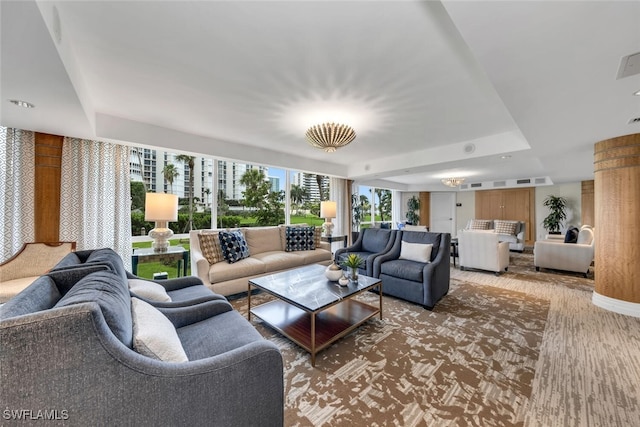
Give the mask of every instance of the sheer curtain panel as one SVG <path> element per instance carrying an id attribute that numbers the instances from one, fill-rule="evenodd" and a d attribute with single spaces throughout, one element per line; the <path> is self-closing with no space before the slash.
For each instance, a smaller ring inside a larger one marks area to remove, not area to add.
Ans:
<path id="1" fill-rule="evenodd" d="M 129 270 L 132 250 L 131 243 L 130 181 L 129 164 L 129 147 L 117 144 L 71 138 L 65 138 L 62 153 L 60 236 L 62 241 L 77 241 L 77 250 L 104 248 L 108 247 L 114 249 L 122 258 L 126 266 Z"/>
<path id="2" fill-rule="evenodd" d="M 4 127 L 0 127 L 0 227 L 2 227 L 0 262 L 5 261 L 18 251 L 24 242 L 32 242 L 35 237 L 34 212 L 35 170 L 35 138 L 33 132 Z"/>

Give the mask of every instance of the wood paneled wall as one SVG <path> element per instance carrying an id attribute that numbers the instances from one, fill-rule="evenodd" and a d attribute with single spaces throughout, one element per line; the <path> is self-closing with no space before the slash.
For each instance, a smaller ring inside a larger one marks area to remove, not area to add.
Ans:
<path id="1" fill-rule="evenodd" d="M 595 143 L 594 158 L 595 184 L 594 188 L 595 200 L 595 290 L 598 294 L 615 299 L 640 304 L 640 228 L 637 221 L 640 216 L 640 134 L 632 134 Z"/>
<path id="2" fill-rule="evenodd" d="M 595 225 L 594 202 L 594 187 L 595 183 L 593 179 L 588 181 L 582 181 L 581 186 L 581 221 L 583 225 Z"/>
<path id="3" fill-rule="evenodd" d="M 430 192 L 419 192 L 419 201 L 420 205 L 419 214 L 419 225 L 424 225 L 430 228 Z"/>
<path id="4" fill-rule="evenodd" d="M 42 242 L 59 242 L 60 210 L 61 159 L 62 154 L 63 136 L 35 133 L 35 190 L 34 201 L 35 213 L 34 217 L 35 225 L 35 241 Z"/>
<path id="5" fill-rule="evenodd" d="M 536 234 L 535 207 L 535 187 L 528 187 L 526 188 L 495 190 L 488 190 L 476 191 L 475 198 L 475 217 L 478 219 L 496 220 L 495 219 L 525 221 L 525 243 L 528 245 L 533 245 Z"/>

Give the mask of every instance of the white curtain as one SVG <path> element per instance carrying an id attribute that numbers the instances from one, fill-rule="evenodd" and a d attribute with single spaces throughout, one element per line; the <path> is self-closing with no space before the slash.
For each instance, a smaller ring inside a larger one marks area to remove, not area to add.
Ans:
<path id="1" fill-rule="evenodd" d="M 392 190 L 392 228 L 397 229 L 398 227 L 398 223 L 404 221 L 402 217 L 402 192 L 398 190 Z"/>
<path id="2" fill-rule="evenodd" d="M 345 190 L 346 180 L 344 179 L 331 177 L 330 180 L 330 200 L 336 201 L 337 207 L 337 216 L 334 220 L 335 228 L 334 234 L 339 235 L 343 235 L 348 233 L 350 228 L 349 225 L 349 218 L 350 202 L 347 198 L 347 195 Z"/>
<path id="3" fill-rule="evenodd" d="M 35 141 L 33 132 L 3 127 L 0 127 L 0 226 L 2 230 L 0 241 L 0 262 L 9 258 L 18 251 L 24 242 L 32 242 L 35 237 L 34 212 L 35 164 Z"/>
<path id="4" fill-rule="evenodd" d="M 78 250 L 103 248 L 108 247 L 114 249 L 122 258 L 127 269 L 130 269 L 132 249 L 131 234 L 130 184 L 129 161 L 129 147 L 116 144 L 71 138 L 65 138 L 62 153 L 60 237 L 64 241 L 76 241 Z"/>

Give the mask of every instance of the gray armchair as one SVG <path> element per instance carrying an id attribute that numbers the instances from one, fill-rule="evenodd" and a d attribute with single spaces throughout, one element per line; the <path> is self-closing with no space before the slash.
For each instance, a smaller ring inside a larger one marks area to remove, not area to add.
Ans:
<path id="1" fill-rule="evenodd" d="M 336 263 L 341 263 L 350 253 L 355 253 L 365 260 L 359 269 L 359 273 L 368 276 L 373 277 L 373 264 L 376 257 L 389 251 L 394 243 L 397 231 L 395 230 L 375 228 L 368 228 L 362 230 L 359 234 L 358 238 L 354 244 L 348 247 L 340 249 L 335 253 L 335 257 Z"/>
<path id="2" fill-rule="evenodd" d="M 382 279 L 382 285 L 383 294 L 396 297 L 419 304 L 431 310 L 440 299 L 448 293 L 450 277 L 450 255 L 451 235 L 447 233 L 440 233 L 409 231 L 399 231 L 392 247 L 388 252 L 375 258 L 373 265 L 373 277 Z M 422 262 L 401 258 L 403 243 L 423 245 L 433 244 L 429 262 Z"/>

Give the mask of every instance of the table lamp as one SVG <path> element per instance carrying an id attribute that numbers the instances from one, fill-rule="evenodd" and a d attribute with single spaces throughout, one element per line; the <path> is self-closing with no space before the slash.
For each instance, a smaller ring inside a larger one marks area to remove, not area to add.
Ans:
<path id="1" fill-rule="evenodd" d="M 334 225 L 331 221 L 331 219 L 336 218 L 337 205 L 335 201 L 322 201 L 320 207 L 320 217 L 325 219 L 326 222 L 323 225 L 323 229 L 325 233 L 325 236 L 331 236 L 333 231 Z"/>
<path id="2" fill-rule="evenodd" d="M 172 230 L 167 227 L 169 221 L 177 221 L 178 211 L 178 195 L 160 193 L 146 193 L 145 202 L 145 221 L 155 221 L 155 228 L 149 231 L 148 235 L 153 239 L 152 247 L 155 252 L 167 252 L 169 245 L 169 240 L 174 234 Z"/>

